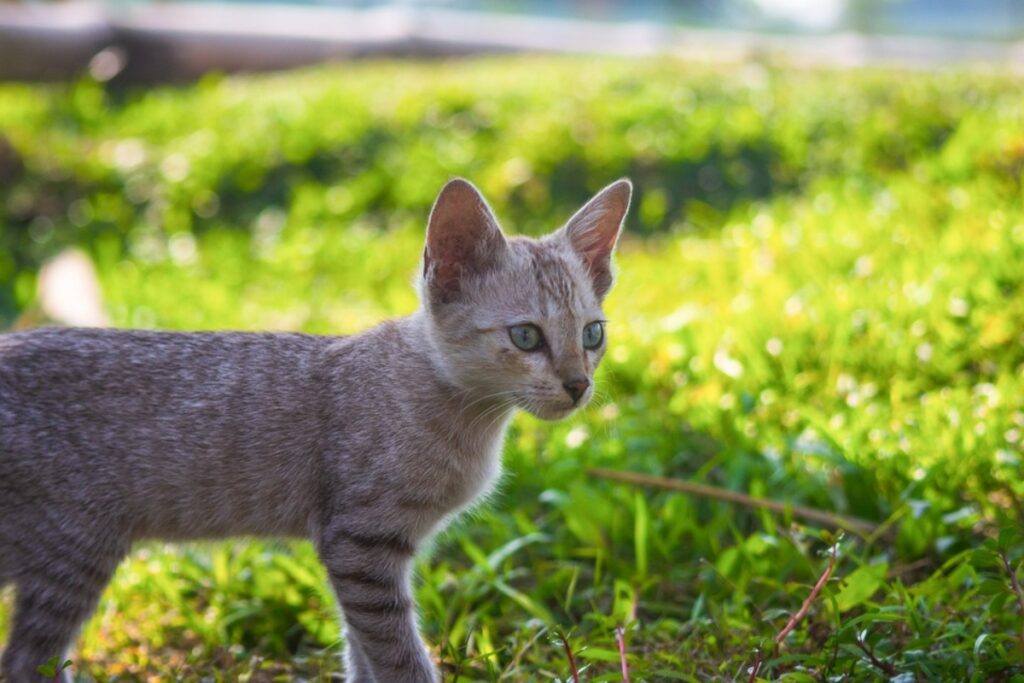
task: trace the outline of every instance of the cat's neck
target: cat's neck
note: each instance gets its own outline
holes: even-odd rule
[[[421,310],[395,322],[403,328],[402,337],[409,342],[409,353],[418,355],[422,384],[428,390],[420,394],[423,409],[437,416],[448,431],[456,435],[459,440],[478,444],[482,446],[495,439],[501,439],[508,422],[515,410],[506,392],[483,391],[460,385],[454,378],[443,348],[438,342],[432,322],[425,311]]]

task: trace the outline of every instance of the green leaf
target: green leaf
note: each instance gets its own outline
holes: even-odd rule
[[[58,656],[53,656],[45,663],[37,666],[36,670],[44,676],[52,678],[56,676],[60,672],[71,664],[70,660],[66,660],[62,665]]]
[[[835,598],[841,612],[845,612],[866,602],[879,588],[883,583],[889,564],[884,562],[876,564],[863,566],[854,571],[843,580],[841,589]]]
[[[989,634],[983,633],[975,639],[973,647],[973,651],[976,659],[981,655],[982,647]]]
[[[638,491],[635,495],[634,545],[636,564],[639,578],[643,579],[647,577],[648,571],[648,544],[649,514],[646,501],[642,492]]]
[[[591,647],[587,647],[578,653],[580,658],[593,661],[612,662],[620,662],[620,655],[618,651],[607,649]]]

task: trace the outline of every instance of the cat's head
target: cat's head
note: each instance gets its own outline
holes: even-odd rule
[[[588,402],[593,394],[593,374],[606,349],[607,337],[601,304],[612,285],[611,259],[630,201],[632,186],[628,180],[619,180],[598,193],[560,229],[538,240],[504,236],[485,199],[471,183],[459,179],[449,182],[440,193],[431,212],[424,255],[421,297],[438,357],[449,379],[481,402],[514,405],[544,419],[560,419]]]

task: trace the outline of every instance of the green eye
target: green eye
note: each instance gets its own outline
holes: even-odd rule
[[[585,326],[583,333],[583,344],[584,348],[592,350],[597,349],[602,344],[604,337],[604,323],[601,321],[594,321]]]
[[[539,328],[532,324],[513,325],[509,329],[509,333],[511,340],[515,346],[524,351],[536,351],[543,347],[543,336]]]

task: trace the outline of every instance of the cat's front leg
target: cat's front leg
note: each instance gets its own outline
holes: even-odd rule
[[[415,546],[399,534],[351,527],[340,522],[328,528],[321,543],[321,555],[342,609],[350,642],[347,663],[355,670],[346,672],[346,680],[352,683],[436,683],[440,678],[417,631],[416,616],[410,585],[411,564],[415,553]]]
[[[371,665],[358,641],[358,634],[350,627],[345,627],[345,657],[344,655],[346,679],[349,683],[376,683],[372,671]]]

